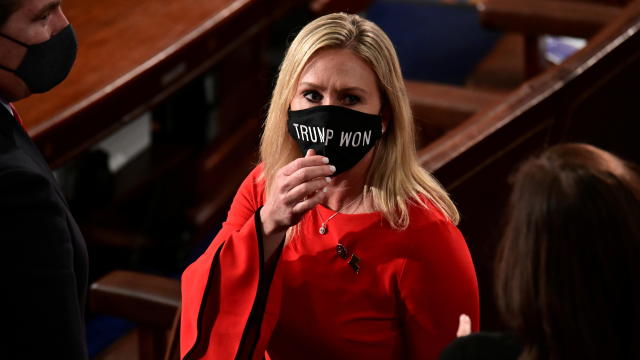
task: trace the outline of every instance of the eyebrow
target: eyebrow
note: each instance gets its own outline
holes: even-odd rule
[[[364,93],[367,94],[368,92],[363,88],[355,86],[349,86],[351,87],[347,87],[339,89],[340,92],[359,91]],[[323,91],[327,89],[326,88],[315,83],[309,82],[303,82],[299,84],[302,86],[307,86],[318,89]]]
[[[56,0],[51,2],[50,2],[45,5],[38,11],[36,13],[33,17],[34,22],[35,21],[39,19],[45,15],[60,7],[61,3],[61,0]]]

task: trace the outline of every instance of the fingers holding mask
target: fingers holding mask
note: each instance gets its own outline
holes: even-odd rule
[[[284,166],[276,176],[273,191],[266,204],[263,221],[273,225],[266,227],[281,231],[290,226],[297,224],[303,214],[324,200],[326,194],[325,189],[330,180],[328,176],[335,172],[335,167],[329,165],[329,159],[315,154],[314,150],[308,150],[304,158],[299,158]]]
[[[288,204],[293,205],[297,203],[305,201],[315,196],[317,192],[320,192],[325,189],[327,185],[331,180],[327,177],[318,177],[308,181],[304,182],[296,186],[287,192],[287,200]]]
[[[285,194],[284,199],[290,205],[294,206],[300,203],[306,203],[305,205],[299,206],[296,210],[306,211],[307,206],[313,207],[318,203],[310,200],[322,200],[322,194],[318,194],[331,181],[329,177],[335,170],[334,166],[328,165],[329,159],[316,155],[314,150],[309,149],[304,158],[300,158],[295,160],[283,168],[282,173],[285,178],[281,189]]]
[[[325,177],[329,176],[335,172],[335,167],[329,164],[329,159],[323,156],[316,155],[314,150],[309,149],[304,158],[299,158],[284,166],[279,172],[278,176],[282,182],[284,190],[288,191],[298,186],[299,185],[320,177]]]

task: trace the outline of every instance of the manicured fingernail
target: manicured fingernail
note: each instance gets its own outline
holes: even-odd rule
[[[328,191],[327,187],[325,187],[321,190],[325,193]]]
[[[327,157],[323,157],[322,159],[323,163],[327,164],[329,163],[329,159]]]
[[[331,182],[331,178],[329,177],[325,177],[326,182],[329,183]]]
[[[337,171],[336,170],[335,166],[331,165],[329,166],[331,171],[333,172]]]

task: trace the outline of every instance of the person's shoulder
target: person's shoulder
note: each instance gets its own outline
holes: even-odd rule
[[[465,242],[464,239],[456,225],[431,201],[421,194],[420,199],[413,199],[408,202],[409,212],[409,223],[406,229],[400,232],[400,236],[404,238],[412,250],[417,253],[432,253],[437,249],[456,247]]]
[[[5,193],[5,195],[18,195],[22,191],[19,189],[29,189],[29,195],[36,195],[37,189],[48,190],[52,190],[52,185],[48,179],[42,174],[28,167],[22,166],[13,166],[0,163],[0,192]]]
[[[254,179],[254,181],[258,181],[262,180],[263,176],[264,168],[264,163],[260,162],[253,168],[249,175],[250,178]]]
[[[6,227],[8,223],[12,223],[11,226],[16,226],[28,218],[30,221],[34,218],[50,223],[60,223],[66,215],[64,203],[60,201],[56,193],[55,185],[43,174],[28,168],[0,168],[0,199],[2,199],[0,209],[0,221],[1,227]]]
[[[430,200],[425,196],[427,195],[420,194],[417,199],[412,199],[408,200],[408,204],[410,220],[409,227],[415,229],[437,226],[452,227],[456,227],[447,216]]]
[[[11,136],[7,137],[0,133],[0,176],[7,178],[26,177],[30,178],[35,177],[46,178],[40,169],[34,164],[32,159],[19,147]]]
[[[2,104],[0,104],[0,142],[2,142],[3,138],[6,139],[10,138],[10,135],[12,131],[13,125],[15,121],[10,113],[6,110]]]
[[[16,143],[10,133],[10,132],[0,129],[0,166],[4,162],[6,162],[10,157],[14,156],[17,149]],[[4,122],[4,119],[0,119],[0,122]]]
[[[40,172],[30,167],[23,164],[17,163],[13,161],[8,162],[3,160],[2,156],[0,156],[0,180],[9,181],[32,180],[40,179],[41,180],[46,180],[47,178]]]
[[[264,164],[261,162],[255,166],[247,176],[244,181],[243,186],[250,186],[256,188],[264,188],[265,184],[264,171]]]
[[[13,172],[17,174],[21,172],[29,174],[34,174],[39,173],[30,165],[33,164],[31,158],[16,144],[15,140],[11,134],[7,134],[0,132],[0,174],[7,172]]]
[[[261,204],[264,200],[265,186],[265,179],[263,175],[264,167],[264,163],[260,163],[256,165],[246,177],[240,186],[237,195],[242,195],[247,202],[249,200],[253,202],[256,201]]]
[[[458,338],[444,349],[440,356],[440,360],[460,360],[464,359],[473,360],[516,360],[520,355],[522,348],[515,336],[505,333],[497,333],[479,332]]]

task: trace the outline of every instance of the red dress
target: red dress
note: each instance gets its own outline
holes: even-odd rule
[[[379,213],[357,214],[339,214],[328,222],[328,232],[322,236],[318,230],[324,220],[336,212],[319,205],[302,218],[300,230],[283,249],[265,262],[262,258],[258,210],[264,201],[264,181],[257,179],[263,167],[259,165],[247,178],[238,191],[222,229],[205,253],[184,272],[182,282],[183,300],[181,338],[181,354],[190,358],[223,359],[245,358],[262,359],[266,350],[272,359],[436,359],[443,348],[454,339],[460,313],[468,314],[476,331],[479,324],[479,298],[474,268],[466,243],[457,228],[433,207],[410,206],[410,226],[403,231],[393,230]],[[335,249],[339,241],[347,249],[347,260],[338,256]],[[347,262],[352,254],[360,259],[358,272]]]

